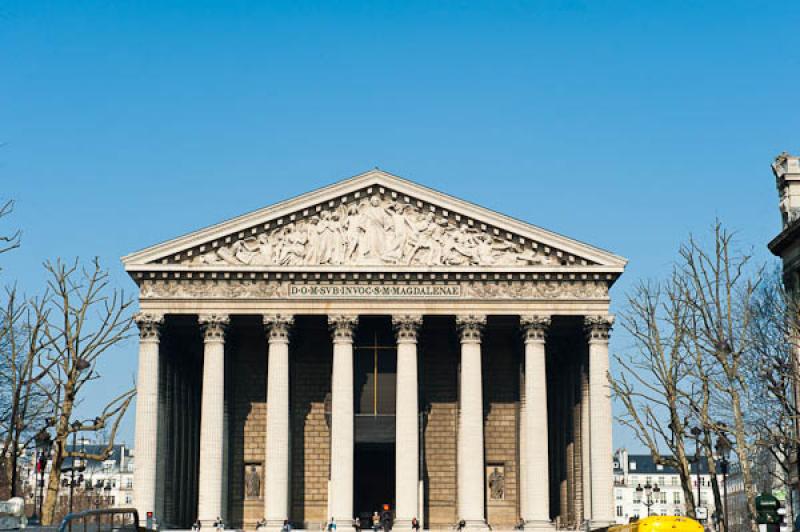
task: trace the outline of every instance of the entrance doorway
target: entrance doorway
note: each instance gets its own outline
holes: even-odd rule
[[[395,491],[395,443],[360,443],[355,446],[354,506],[355,514],[360,520],[362,528],[371,528],[371,515],[376,511],[380,514],[384,504],[388,504],[394,513]]]

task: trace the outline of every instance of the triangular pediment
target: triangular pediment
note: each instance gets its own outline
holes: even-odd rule
[[[514,268],[599,267],[603,270],[621,272],[626,262],[621,257],[441,193],[379,170],[375,170],[133,254],[122,259],[127,269],[140,271],[150,266],[173,266],[179,269],[312,269],[377,267],[406,269],[455,268]]]

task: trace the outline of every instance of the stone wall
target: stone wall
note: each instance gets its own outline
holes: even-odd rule
[[[506,320],[498,318],[489,320],[484,336],[482,354],[483,367],[485,427],[484,435],[485,441],[487,519],[493,528],[510,529],[519,522],[518,492],[518,458],[517,441],[518,429],[520,345],[518,323],[514,320]],[[489,490],[488,477],[495,467],[504,475],[504,492],[501,499],[493,499]]]
[[[424,521],[425,527],[438,528],[448,528],[456,521],[457,483],[456,469],[458,364],[459,350],[453,318],[426,317],[423,325],[419,347],[419,375],[421,391],[420,407],[428,410],[427,421],[424,432],[424,506],[426,510]]]
[[[255,465],[263,468],[265,458],[266,432],[266,407],[267,343],[263,327],[258,317],[233,317],[226,336],[226,400],[228,404],[229,453],[228,476],[228,525],[255,529],[255,523],[263,517],[263,498],[244,499],[244,473],[247,466]],[[262,474],[262,495],[266,492]]]
[[[330,394],[332,363],[332,346],[325,316],[297,317],[290,342],[291,377],[292,475],[291,519],[307,528],[317,528],[327,520],[328,486],[330,463],[330,433],[325,413]]]

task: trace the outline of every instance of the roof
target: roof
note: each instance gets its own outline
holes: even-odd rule
[[[660,470],[650,454],[628,454],[628,470],[629,474],[652,474],[657,475],[674,474],[678,474],[677,470],[673,467],[665,465]],[[700,461],[699,474],[708,474],[708,462],[706,457],[701,456]],[[693,475],[698,473],[693,464],[691,466]],[[615,473],[622,474],[622,468],[615,468]],[[631,463],[635,463],[635,470],[631,468]],[[693,456],[689,459],[693,461]]]
[[[85,452],[88,454],[101,454],[105,449],[107,445],[99,444],[87,444],[73,446],[68,444],[65,449],[70,452],[74,450],[81,452]],[[111,453],[107,459],[119,461],[124,447],[127,458],[131,457],[131,449],[123,444],[113,444]],[[87,459],[86,464],[88,468],[97,467],[102,465],[102,461]],[[63,468],[72,467],[73,457],[66,457],[62,465]]]
[[[212,246],[225,239],[229,240],[236,235],[253,234],[270,223],[279,225],[302,217],[332,205],[338,200],[351,199],[359,194],[388,191],[401,197],[409,198],[419,204],[425,204],[456,217],[476,221],[500,232],[541,244],[587,260],[593,269],[621,274],[628,260],[610,252],[460,199],[378,169],[374,169],[327,186],[275,204],[138,251],[121,258],[128,272],[194,269],[199,267],[172,263],[173,258],[182,253],[192,255],[192,250]]]

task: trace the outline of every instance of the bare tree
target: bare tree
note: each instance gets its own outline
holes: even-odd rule
[[[711,406],[717,414],[716,420],[706,419],[705,429],[712,433],[729,435],[741,469],[752,532],[757,532],[754,489],[751,467],[754,440],[752,428],[746,420],[751,398],[749,385],[744,377],[745,362],[753,344],[750,332],[753,322],[752,301],[761,277],[761,270],[752,271],[751,256],[738,250],[733,243],[733,235],[716,222],[712,232],[713,240],[708,249],[693,237],[680,248],[680,264],[683,292],[681,299],[690,312],[692,325],[687,331],[687,343],[697,355],[712,361],[717,371],[708,379]]]
[[[47,482],[45,503],[42,513],[43,524],[51,524],[55,518],[61,470],[65,457],[75,457],[102,461],[110,455],[119,425],[135,394],[134,388],[121,393],[106,404],[101,413],[92,419],[75,419],[74,409],[79,402],[86,384],[99,378],[97,363],[102,356],[129,336],[132,325],[131,302],[121,291],[111,288],[108,273],[101,269],[96,258],[89,269],[81,269],[77,261],[69,265],[61,261],[44,264],[49,276],[49,289],[53,295],[49,317],[44,333],[51,346],[41,365],[49,368],[45,377],[38,384],[51,408],[54,421],[54,433],[52,451],[52,467]],[[99,453],[91,454],[67,449],[68,439],[74,432],[98,432],[109,428],[107,444]]]
[[[686,390],[690,388],[691,361],[684,347],[687,324],[687,308],[680,299],[680,282],[677,270],[670,280],[662,284],[640,284],[628,298],[627,311],[622,313],[620,322],[634,340],[634,355],[615,357],[619,370],[610,380],[611,391],[624,406],[626,412],[618,419],[622,424],[630,428],[639,440],[650,452],[656,462],[677,469],[689,515],[695,517],[695,505],[692,493],[690,462],[686,445],[689,421],[686,415],[689,410]]]
[[[0,309],[0,391],[0,432],[3,436],[0,442],[0,485],[8,485],[8,496],[18,496],[18,457],[31,446],[35,432],[45,426],[45,419],[48,415],[45,400],[35,383],[46,373],[39,366],[40,355],[46,348],[48,343],[44,336],[44,327],[47,316],[46,307],[47,296],[29,301],[19,297],[15,286],[6,290],[5,306]]]
[[[20,243],[21,233],[18,229],[10,234],[0,234],[0,254],[19,247]],[[6,217],[13,211],[14,205],[14,200],[7,200],[6,202],[0,205],[0,218]]]

